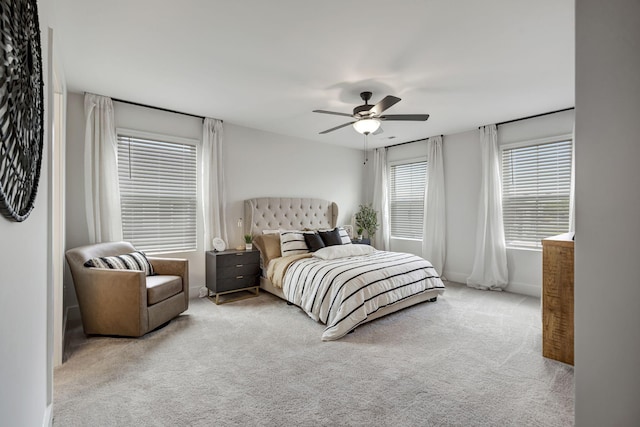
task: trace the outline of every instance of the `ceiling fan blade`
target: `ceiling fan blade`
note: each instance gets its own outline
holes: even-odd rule
[[[318,113],[328,114],[335,115],[350,117],[353,117],[351,116],[353,115],[344,113],[328,111],[324,110],[313,110],[313,112]]]
[[[377,117],[381,120],[398,121],[425,121],[429,118],[429,114],[404,114],[400,115],[388,115]]]
[[[318,134],[325,134],[339,129],[350,125],[356,122],[349,122],[327,130],[321,132]]]
[[[375,115],[379,115],[384,111],[397,103],[402,99],[394,96],[388,95],[369,110],[369,112]]]

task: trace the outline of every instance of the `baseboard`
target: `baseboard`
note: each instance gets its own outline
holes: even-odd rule
[[[466,280],[467,278],[470,274],[466,273],[454,272],[445,270],[444,272],[444,276],[448,282],[449,281],[464,284],[466,284]]]
[[[46,407],[45,412],[43,418],[42,426],[45,427],[51,427],[53,424],[53,419],[52,415],[53,413],[52,408],[53,404],[50,404]]]
[[[541,288],[538,286],[525,283],[511,282],[504,290],[508,292],[540,298],[541,296]]]
[[[527,283],[515,282],[510,282],[504,290],[508,292],[540,298],[541,296],[541,290],[539,286],[533,285]],[[446,271],[444,275],[448,281],[464,284],[466,284],[466,281],[470,274],[471,273],[465,273]]]
[[[65,311],[64,320],[63,330],[66,332],[66,328],[67,322],[75,320],[80,319],[81,315],[80,313],[79,306],[77,305],[71,305],[73,306],[68,306]]]
[[[200,298],[199,293],[200,293],[200,289],[206,285],[199,285],[201,286],[194,287],[190,286],[189,291],[189,298],[191,299],[195,299]]]
[[[78,305],[74,305],[72,306],[68,306],[64,311],[62,328],[62,332],[63,342],[62,341],[63,354],[64,354],[66,335],[67,327],[69,323],[76,320],[80,320],[81,318],[80,310]]]

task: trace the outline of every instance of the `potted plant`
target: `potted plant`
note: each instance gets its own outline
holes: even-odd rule
[[[245,245],[245,249],[248,250],[252,250],[252,235],[250,234],[246,234],[244,235]]]
[[[368,239],[372,239],[376,232],[379,227],[377,220],[377,211],[372,208],[371,203],[367,205],[360,205],[358,211],[355,216],[355,223],[358,228],[358,233],[361,234],[361,230],[366,230]]]
[[[363,236],[363,231],[364,231],[362,227],[358,226],[357,231],[357,240],[362,240]]]

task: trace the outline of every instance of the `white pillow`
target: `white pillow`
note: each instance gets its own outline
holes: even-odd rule
[[[280,232],[280,230],[263,230],[262,233],[263,234],[265,235],[270,234],[279,234]]]
[[[352,244],[348,245],[340,245],[328,246],[320,249],[313,253],[313,256],[324,260],[328,260],[349,257],[361,256],[370,254],[376,251],[376,249],[369,245]]]
[[[305,240],[304,235],[302,231],[292,230],[280,230],[281,253],[283,257],[293,255],[304,254],[310,252]]]

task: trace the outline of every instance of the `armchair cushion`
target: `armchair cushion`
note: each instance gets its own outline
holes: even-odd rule
[[[166,275],[157,275],[155,276],[150,276],[146,278],[147,299],[147,303],[149,306],[165,300],[170,297],[179,294],[183,289],[182,279],[180,276]]]
[[[90,259],[84,263],[84,267],[97,268],[101,268],[121,270],[135,270],[144,271],[146,276],[152,276],[155,274],[151,264],[143,252],[137,251],[126,254],[112,256],[96,257]]]

